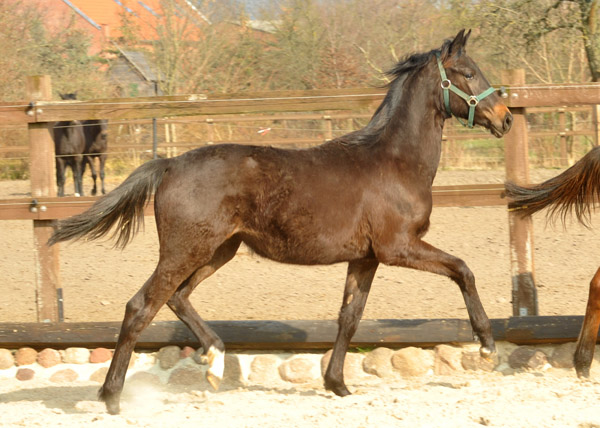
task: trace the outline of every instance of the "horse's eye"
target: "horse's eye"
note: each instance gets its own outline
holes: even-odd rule
[[[471,80],[475,77],[474,76],[472,73],[468,72],[466,74],[465,72],[465,77],[467,80]]]

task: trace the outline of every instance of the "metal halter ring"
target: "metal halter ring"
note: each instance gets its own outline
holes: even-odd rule
[[[474,107],[478,105],[479,101],[478,97],[473,95],[472,96],[471,95],[467,101],[467,102],[469,106],[473,106]]]
[[[441,85],[442,88],[445,89],[449,89],[452,85],[451,81],[448,79],[444,79],[446,80],[442,80]],[[447,83],[447,86],[444,85]]]

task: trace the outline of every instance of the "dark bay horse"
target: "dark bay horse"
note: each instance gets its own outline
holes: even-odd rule
[[[105,177],[105,165],[107,157],[108,139],[108,128],[106,120],[87,120],[82,122],[85,139],[84,158],[82,166],[82,177],[85,172],[85,165],[89,164],[93,181],[92,195],[97,195],[97,176],[94,159],[99,159],[99,171],[101,183],[101,190],[102,194],[106,194],[104,181]]]
[[[127,366],[138,337],[165,302],[193,332],[208,355],[207,379],[216,389],[224,373],[224,343],[192,307],[188,298],[197,285],[234,257],[242,241],[259,255],[279,262],[309,265],[348,262],[347,275],[332,358],[324,376],[325,388],[341,396],[350,394],[344,383],[343,364],[349,343],[358,325],[379,263],[421,270],[447,276],[457,283],[463,295],[473,329],[481,341],[481,354],[488,357],[495,349],[490,323],[478,296],[473,275],[465,262],[422,241],[428,229],[432,203],[432,185],[440,159],[443,124],[453,114],[488,129],[498,138],[510,130],[512,115],[464,49],[470,33],[463,30],[436,50],[409,56],[394,67],[388,93],[365,128],[315,147],[299,150],[227,144],[201,147],[174,158],[151,160],[134,171],[121,185],[96,202],[88,211],[61,222],[48,244],[80,238],[95,239],[108,234],[115,225],[116,246],[125,246],[140,228],[145,204],[154,192],[154,205],[160,248],[157,268],[128,304],[111,365],[99,394],[109,413],[117,414]]]
[[[64,188],[66,167],[70,167],[72,171],[76,196],[83,196],[82,175],[83,154],[85,147],[85,137],[82,122],[77,120],[72,121],[64,121],[56,122],[53,127],[53,136],[55,147],[56,176],[57,180],[58,196],[64,196]],[[68,94],[60,94],[61,99],[66,100],[76,100],[76,94],[72,93]]]
[[[592,210],[596,203],[600,202],[600,147],[595,147],[571,167],[555,177],[535,186],[529,187],[522,187],[510,182],[506,182],[506,194],[511,200],[508,208],[519,210],[523,216],[529,216],[548,207],[547,214],[549,221],[559,216],[563,223],[573,212],[580,223],[588,226]],[[584,321],[578,339],[574,356],[574,363],[577,375],[581,377],[589,377],[600,321],[600,267],[590,282],[589,294]]]

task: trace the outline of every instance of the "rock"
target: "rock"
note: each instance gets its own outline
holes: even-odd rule
[[[172,372],[169,378],[168,383],[175,386],[191,386],[202,389],[206,389],[210,388],[210,385],[206,379],[205,374],[205,370],[196,366],[197,367],[184,367],[176,369]]]
[[[11,351],[10,351],[6,349],[0,349],[0,370],[2,370],[10,368],[15,364],[14,358]]]
[[[143,371],[132,374],[126,381],[127,384],[147,385],[154,386],[158,386],[162,385],[162,383],[157,375]]]
[[[393,375],[393,369],[391,361],[393,353],[391,349],[383,347],[379,347],[368,353],[366,355],[363,361],[363,368],[365,372],[380,377],[384,377]]]
[[[284,381],[295,383],[306,383],[315,379],[313,372],[313,363],[308,359],[301,357],[293,357],[281,364],[278,369],[281,377]]]
[[[448,345],[439,345],[435,347],[434,372],[437,375],[449,375],[454,374],[458,371],[463,371],[462,360],[462,349],[460,348]]]
[[[167,370],[172,368],[179,362],[180,358],[181,349],[177,346],[167,346],[160,349],[157,356],[161,368]]]
[[[490,359],[484,358],[480,355],[479,351],[475,351],[473,352],[465,352],[462,354],[461,361],[462,367],[466,370],[470,370],[475,371],[479,370],[489,372],[493,371],[498,364],[498,359],[497,355],[492,356]]]
[[[78,373],[71,369],[63,369],[65,370],[60,370],[54,373],[49,379],[52,382],[59,383],[63,383],[72,382],[78,379]]]
[[[250,368],[250,372],[248,379],[250,382],[264,385],[271,384],[280,380],[280,378],[278,370],[279,358],[273,355],[257,355],[252,361]]]
[[[432,352],[424,350],[420,348],[412,347],[408,347],[399,350],[393,353],[391,361],[394,369],[403,376],[421,376],[426,374],[429,370],[433,368],[434,360]]]
[[[28,347],[24,347],[17,350],[14,357],[15,359],[15,364],[18,366],[28,365],[32,364],[36,362],[37,355],[37,351],[33,349]]]
[[[556,368],[568,368],[570,369],[574,367],[574,363],[573,360],[576,347],[576,342],[569,342],[555,347],[549,359],[551,365]]]
[[[63,356],[63,362],[67,364],[85,364],[89,363],[90,355],[90,351],[86,348],[72,347],[66,349]]]
[[[18,369],[15,378],[21,381],[27,381],[33,379],[35,375],[35,371],[31,369],[27,368],[21,368],[19,369]]]
[[[357,380],[362,379],[367,375],[363,369],[363,361],[364,357],[362,354],[354,352],[348,352],[345,357],[343,372],[345,381],[350,382]],[[330,350],[321,358],[321,374],[324,376],[331,358],[332,350]]]
[[[113,352],[108,349],[104,348],[96,348],[90,353],[89,360],[90,363],[103,363],[110,360],[112,357],[112,353]]]
[[[222,383],[225,386],[235,388],[244,385],[243,376],[239,359],[237,355],[226,354],[224,360],[224,375]]]
[[[186,346],[181,350],[180,357],[182,359],[183,359],[191,357],[195,354],[196,350],[194,348],[187,346]]]
[[[108,371],[108,367],[101,367],[93,373],[90,376],[89,380],[94,382],[103,383],[105,380]]]
[[[542,367],[548,363],[546,355],[541,351],[531,347],[523,346],[516,349],[510,354],[508,362],[511,368],[518,369],[537,369]]]
[[[60,354],[56,349],[46,348],[37,354],[37,363],[41,365],[42,367],[47,368],[52,367],[56,365],[61,363],[62,359]]]

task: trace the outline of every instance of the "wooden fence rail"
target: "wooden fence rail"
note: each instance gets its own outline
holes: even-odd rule
[[[227,95],[196,95],[127,99],[106,99],[83,102],[49,102],[49,80],[46,76],[29,79],[30,100],[19,103],[0,103],[0,124],[27,124],[29,131],[32,199],[0,200],[0,219],[29,219],[34,221],[34,239],[36,246],[36,285],[38,305],[38,321],[58,321],[56,292],[60,287],[58,277],[58,247],[46,248],[45,241],[52,231],[54,220],[80,212],[94,202],[94,198],[55,198],[54,155],[49,123],[56,121],[80,119],[139,120],[163,117],[197,116],[212,117],[221,115],[308,112],[330,112],[372,110],[382,101],[385,91],[381,89],[294,91]],[[520,182],[528,181],[527,164],[527,129],[524,119],[526,108],[575,106],[600,104],[600,84],[559,85],[526,85],[516,77],[520,72],[511,72],[506,75],[511,84],[503,95],[515,118],[513,130],[505,136],[507,177]],[[534,284],[520,281],[524,277],[533,276],[533,259],[520,232],[513,231],[511,254],[517,254],[513,262],[513,311],[515,315],[536,315],[537,301],[531,291]],[[438,206],[476,206],[505,204],[501,198],[503,187],[496,185],[448,186],[435,188],[434,203]]]

